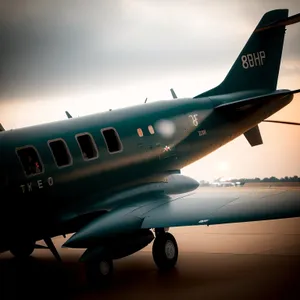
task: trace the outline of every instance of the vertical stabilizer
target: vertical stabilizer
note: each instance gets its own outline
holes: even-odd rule
[[[264,15],[255,29],[227,75],[220,85],[195,97],[195,98],[225,94],[243,91],[256,90],[263,90],[272,91],[276,90],[279,71],[283,47],[285,31],[285,26],[278,26],[274,27],[270,26],[278,21],[287,19],[288,15],[288,9],[279,9],[277,10],[269,11]],[[268,25],[269,29],[265,30]]]

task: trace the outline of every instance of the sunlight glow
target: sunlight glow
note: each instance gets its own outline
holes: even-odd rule
[[[227,161],[223,161],[219,163],[218,168],[219,171],[224,171],[222,172],[227,171],[230,169],[229,164]]]

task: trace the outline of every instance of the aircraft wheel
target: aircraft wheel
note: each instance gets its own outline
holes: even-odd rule
[[[160,270],[166,271],[171,269],[176,265],[178,257],[178,248],[177,243],[173,235],[168,232],[166,232],[158,234],[154,241],[152,249],[152,253],[154,261],[157,266]]]
[[[11,254],[13,254],[16,258],[20,258],[23,259],[29,257],[33,252],[35,248],[35,243],[30,241],[22,242],[20,242],[20,243],[16,245],[12,245],[10,249]]]
[[[113,262],[111,258],[107,257],[103,257],[96,260],[91,261],[86,263],[86,273],[88,282],[92,285],[102,285],[106,283],[108,283],[112,276],[113,272]]]

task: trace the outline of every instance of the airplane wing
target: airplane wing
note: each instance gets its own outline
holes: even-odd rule
[[[209,190],[204,190],[192,195],[187,196],[186,198],[176,199],[155,208],[145,214],[143,219],[142,228],[153,228],[198,225],[208,225],[254,221],[283,218],[297,217],[300,216],[300,189],[295,189],[265,188],[254,192],[250,190],[244,190],[234,191],[227,189],[219,189],[215,191]]]
[[[174,227],[180,226],[209,225],[263,220],[296,217],[300,217],[300,189],[268,188],[261,188],[253,192],[253,189],[221,189],[201,188],[196,193],[180,195],[171,197],[164,194],[154,194],[145,200],[138,203],[125,204],[121,207],[115,209],[95,219],[83,227],[66,242],[63,246],[75,248],[84,248],[100,239],[104,239],[121,234],[128,234],[143,229]]]

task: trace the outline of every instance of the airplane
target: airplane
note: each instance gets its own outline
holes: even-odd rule
[[[245,185],[245,181],[230,181],[232,182],[236,185],[234,186],[239,186],[240,187]]]
[[[211,182],[210,185],[216,187],[231,187],[235,186],[235,183],[227,180],[225,180],[221,177],[222,178],[219,178]]]
[[[244,181],[240,181],[228,179],[227,180],[224,178],[220,177],[209,183],[209,185],[216,187],[231,187],[238,186],[242,186],[246,183]]]
[[[218,86],[191,98],[178,98],[173,101],[157,101],[76,118],[69,117],[64,120],[0,132],[0,252],[10,251],[16,258],[25,258],[33,254],[34,249],[48,248],[57,260],[62,260],[52,240],[56,236],[69,236],[62,247],[84,249],[79,261],[85,264],[87,281],[93,284],[104,284],[113,277],[113,261],[128,256],[144,248],[152,242],[152,257],[159,270],[168,271],[176,266],[179,250],[175,237],[170,232],[170,228],[178,226],[195,226],[245,222],[296,217],[300,216],[300,191],[295,189],[284,190],[279,193],[277,189],[266,189],[252,194],[243,189],[229,189],[225,192],[220,189],[195,193],[199,182],[181,173],[181,169],[195,162],[243,134],[252,146],[262,145],[262,140],[258,125],[266,119],[289,104],[300,90],[276,89],[280,67],[286,26],[300,21],[300,14],[288,17],[288,9],[275,9],[264,14],[225,78]],[[45,242],[46,246],[40,245],[41,240]]]

